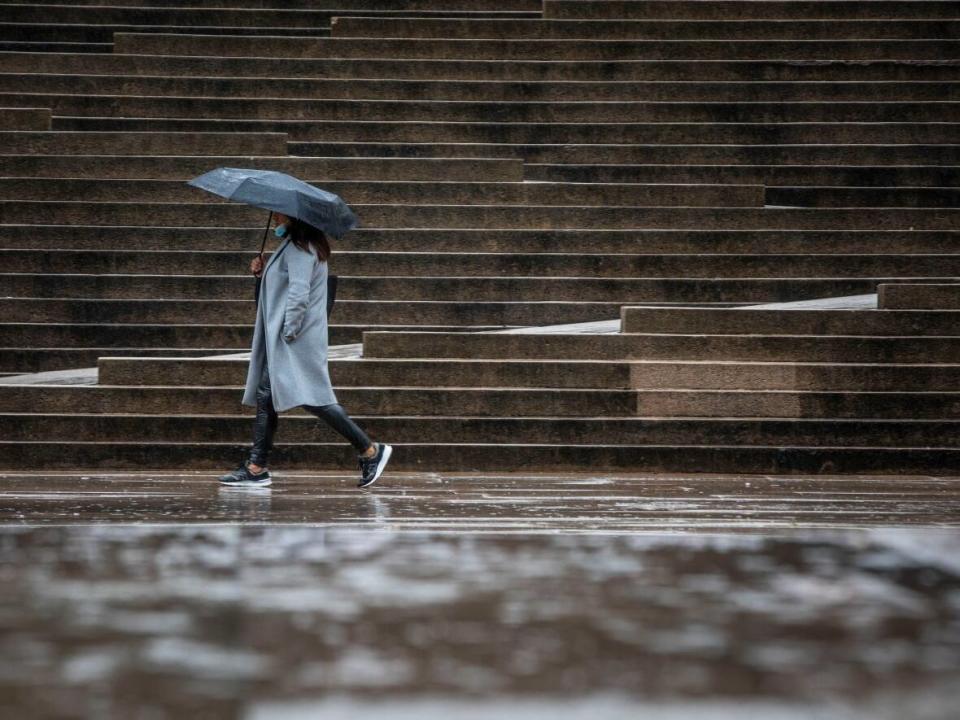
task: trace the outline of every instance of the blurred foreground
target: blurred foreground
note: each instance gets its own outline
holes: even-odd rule
[[[261,492],[223,491],[195,476],[106,476],[34,478],[6,475],[0,500],[6,522],[0,530],[0,716],[15,718],[447,718],[723,720],[826,718],[953,719],[960,696],[960,537],[955,486],[947,481],[765,478],[395,477],[372,494],[351,489],[345,476],[289,476]]]

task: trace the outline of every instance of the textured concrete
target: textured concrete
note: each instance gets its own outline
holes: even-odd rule
[[[824,0],[811,1],[765,0],[759,3],[752,0],[646,0],[640,3],[633,0],[544,0],[544,18],[596,19],[619,19],[623,18],[644,19],[722,19],[731,17],[757,19],[846,19],[867,18],[890,19],[929,18],[957,18],[955,2],[936,0]]]
[[[204,35],[115,32],[114,49],[121,54],[246,57],[270,56],[300,58],[338,57],[343,58],[463,59],[600,60],[752,60],[769,58],[803,60],[815,59],[872,60],[940,60],[960,58],[960,43],[954,40],[925,39],[853,40],[706,40],[530,40],[465,39],[299,38],[270,39],[237,35]]]
[[[891,310],[960,310],[960,284],[913,284],[905,283],[903,284],[879,284],[878,289],[879,303],[880,307]]]

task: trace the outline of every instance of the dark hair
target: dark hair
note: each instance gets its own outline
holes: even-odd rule
[[[294,244],[302,250],[309,252],[309,245],[313,246],[320,261],[327,261],[332,253],[328,238],[320,229],[296,218],[291,218],[286,227],[285,237],[289,237]]]

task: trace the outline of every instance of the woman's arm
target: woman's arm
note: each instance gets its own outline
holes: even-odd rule
[[[287,258],[288,279],[289,283],[284,316],[283,338],[288,342],[296,338],[301,329],[309,299],[310,281],[316,257],[312,252],[301,249],[291,242]]]

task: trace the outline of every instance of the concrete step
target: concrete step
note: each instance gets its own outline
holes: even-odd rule
[[[717,468],[717,472],[795,475],[828,474],[913,475],[952,476],[960,473],[960,452],[941,448],[894,448],[765,446],[643,445],[571,445],[499,443],[495,444],[408,444],[395,444],[391,470],[408,471],[500,471],[506,466],[518,471],[553,472],[585,471],[593,473],[611,471],[678,473],[683,472],[703,472],[704,468]],[[245,459],[249,452],[248,442],[194,445],[178,443],[135,442],[99,443],[34,441],[30,442],[0,442],[0,462],[4,468],[70,469],[103,467],[112,470],[131,468],[209,469],[219,473]],[[327,444],[313,443],[277,444],[272,455],[274,467],[309,470],[339,470],[356,466],[352,449],[341,441]]]
[[[234,348],[215,348],[125,347],[89,347],[85,348],[63,347],[4,347],[0,357],[0,367],[5,376],[82,368],[96,367],[98,358],[102,356],[191,357],[202,357],[214,354],[224,354],[232,352],[246,352],[250,350],[249,346]]]
[[[287,154],[287,139],[284,134],[268,133],[222,133],[94,132],[30,131],[0,131],[0,156],[13,155],[150,155],[221,156],[225,155],[274,156]]]
[[[283,0],[281,9],[298,10],[323,10],[341,12],[348,11],[352,14],[375,11],[396,11],[415,12],[428,15],[433,12],[449,12],[454,11],[476,13],[523,12],[535,14],[542,10],[542,0]],[[164,6],[170,8],[224,8],[235,11],[239,9],[261,9],[276,10],[280,0],[164,0]],[[155,8],[157,0],[121,0],[117,7],[127,8],[144,7]],[[70,6],[103,6],[108,4],[103,0],[71,0]],[[40,0],[32,5],[62,5],[64,0]],[[23,0],[0,0],[0,5],[21,4]]]
[[[498,158],[490,159],[424,158],[355,158],[268,156],[200,156],[38,155],[3,155],[3,174],[8,177],[31,178],[51,178],[46,182],[56,182],[55,178],[86,178],[101,182],[106,179],[172,180],[185,181],[218,166],[277,170],[305,179],[386,181],[390,180],[463,182],[468,181],[501,182],[518,182],[523,180],[523,162],[518,159]]]
[[[670,138],[687,135],[687,143],[701,143],[704,137],[716,137],[720,127],[698,124],[699,138],[680,126],[663,126],[657,136],[648,137],[645,144],[493,144],[410,143],[292,142],[289,151],[298,155],[329,155],[343,157],[379,156],[421,158],[438,157],[522,157],[533,172],[538,164],[557,164],[590,166],[611,165],[615,167],[638,164],[685,165],[709,164],[714,165],[906,165],[951,166],[960,164],[960,144],[937,144],[933,134],[936,130],[922,125],[894,126],[859,125],[863,143],[856,144],[848,128],[838,124],[819,124],[810,129],[785,124],[747,127],[732,131],[741,138],[728,137],[730,144],[670,144]],[[842,145],[831,141],[814,145],[818,131],[822,140],[829,135],[851,135]],[[897,134],[904,141],[922,132],[924,142],[894,144]],[[725,127],[721,130],[730,137],[732,128]],[[785,144],[769,144],[781,138]],[[797,144],[800,140],[811,144]]]
[[[878,304],[880,308],[892,311],[954,311],[960,309],[960,284],[955,283],[945,284],[931,283],[920,284],[879,284],[878,289]]]
[[[152,324],[42,323],[36,322],[28,323],[4,322],[0,325],[0,348],[60,348],[83,347],[107,348],[114,347],[222,348],[249,349],[252,336],[252,325]]]
[[[72,116],[56,116],[51,120],[55,130],[94,132],[182,132],[287,133],[291,141],[290,152],[295,155],[330,156],[367,155],[445,157],[529,157],[522,145],[657,145],[730,144],[739,145],[800,144],[822,142],[829,145],[858,143],[863,144],[960,145],[960,124],[951,122],[798,122],[682,122],[616,123],[425,122],[413,121],[258,120],[186,118],[139,118]],[[562,156],[572,151],[549,146],[550,157]],[[341,147],[344,142],[365,144],[354,149]],[[613,155],[613,162],[627,162],[629,156]],[[408,145],[422,143],[411,152]]]
[[[530,387],[634,389],[781,390],[909,391],[921,392],[937,388],[955,388],[960,380],[960,365],[927,365],[715,361],[636,361],[444,360],[368,359],[331,359],[329,366],[333,386],[389,387],[394,386],[443,387]],[[97,383],[101,385],[227,386],[243,388],[249,362],[245,359],[223,359],[123,357],[99,357]]]
[[[605,362],[476,361],[367,360],[331,358],[329,364],[331,380],[335,387],[348,386],[373,387],[535,387],[627,389],[631,387],[629,363]],[[98,361],[97,384],[102,385],[226,386],[242,389],[246,378],[248,359],[205,359],[101,357]]]
[[[836,20],[869,19],[928,19],[937,18],[952,19],[957,17],[956,3],[948,0],[822,0],[809,1],[767,0],[760,2],[753,0],[646,0],[640,3],[633,0],[545,0],[543,6],[544,18],[571,19],[705,19],[757,19],[808,20],[813,18]]]
[[[47,51],[53,51],[53,46],[65,44],[75,45],[95,45],[108,46],[119,33],[134,33],[140,35],[180,33],[195,37],[224,36],[238,36],[265,39],[269,37],[296,37],[304,39],[329,38],[330,26],[307,28],[264,27],[242,27],[218,25],[184,26],[160,24],[101,24],[91,17],[92,23],[60,24],[0,22],[0,39],[21,45],[13,49],[30,50],[23,43],[30,43],[38,50],[47,44]],[[98,47],[94,52],[109,52],[103,47]]]
[[[661,39],[642,40],[518,39],[303,38],[289,37],[270,39],[244,35],[137,32],[116,31],[114,35],[114,51],[123,54],[234,57],[354,58],[516,60],[758,60],[954,60],[960,58],[960,42],[947,39],[762,40],[758,39],[677,40]]]
[[[508,446],[518,444],[545,447],[544,438],[550,438],[550,446],[575,446],[588,452],[590,446],[646,444],[650,446],[719,446],[842,447],[902,448],[913,447],[950,448],[960,447],[960,422],[949,420],[899,420],[699,418],[577,417],[532,418],[493,418],[468,416],[451,423],[449,417],[350,415],[374,437],[408,445],[430,437],[438,443],[457,443],[465,446],[487,444]],[[131,438],[151,438],[151,442],[204,445],[210,443],[234,443],[239,451],[249,440],[252,410],[214,416],[196,413],[169,415],[144,414],[144,407],[131,414],[36,413],[0,413],[0,435],[8,441],[26,443],[43,437],[47,442],[129,444]],[[285,413],[277,428],[277,446],[290,448],[290,444],[334,443],[343,441],[314,417]]]
[[[558,182],[622,183],[627,182],[649,183],[666,182],[753,184],[757,183],[773,186],[802,186],[806,185],[858,187],[860,191],[869,186],[889,188],[944,187],[960,185],[960,166],[936,165],[873,165],[693,165],[654,164],[634,165],[604,165],[526,164],[523,169],[527,180]],[[774,187],[775,194],[788,197],[783,187]],[[807,204],[786,202],[772,204]]]
[[[102,322],[80,323],[0,322],[0,348],[105,348],[118,347],[223,348],[227,351],[250,350],[253,334],[253,321],[238,324],[216,323],[106,323]],[[436,325],[415,322],[411,324],[372,323],[368,324],[340,324],[333,322],[329,327],[329,341],[331,345],[357,343],[362,340],[362,333],[368,331],[421,330],[435,332],[459,331],[468,330],[462,324]],[[473,326],[469,330],[495,330],[510,326],[492,324]]]
[[[621,327],[623,333],[640,333],[741,334],[887,336],[905,335],[914,336],[934,335],[945,336],[953,334],[960,328],[960,313],[953,311],[867,310],[791,310],[627,307],[621,310]]]
[[[533,278],[537,277],[604,278],[695,278],[858,277],[960,275],[960,254],[902,255],[828,255],[612,254],[447,252],[370,252],[346,250],[336,252],[331,260],[330,270],[342,276],[376,278],[426,277],[431,278]],[[253,252],[240,256],[234,251],[201,251],[86,250],[0,249],[0,264],[6,273],[126,275],[209,275],[232,276],[246,274]]]
[[[960,36],[960,22],[955,15],[948,18],[897,18],[895,23],[886,18],[874,19],[742,19],[734,18],[712,19],[667,19],[645,20],[621,19],[601,20],[456,18],[392,18],[387,28],[380,19],[363,17],[338,17],[330,24],[334,38],[379,38],[456,39],[539,40],[602,39],[612,41],[628,39],[641,41],[660,40],[750,40],[754,41],[791,40],[803,42],[822,40],[951,39]]]
[[[451,277],[349,277],[340,275],[337,302],[350,299],[419,300],[472,302],[487,301],[578,301],[630,304],[671,302],[722,303],[741,304],[798,301],[816,297],[846,296],[874,292],[878,283],[912,281],[952,282],[954,277],[908,276],[865,278],[738,278],[546,278],[524,277],[495,278]],[[55,298],[232,299],[250,297],[252,306],[253,280],[250,276],[164,275],[17,274],[0,274],[6,292],[13,297]]]
[[[341,387],[336,390],[337,400],[353,414],[403,415],[456,417],[470,415],[491,417],[628,416],[636,414],[636,390],[529,388],[431,388],[415,387],[379,388]],[[5,412],[142,413],[146,406],[155,414],[178,414],[188,406],[193,413],[216,414],[235,414],[240,408],[240,388],[206,387],[200,393],[196,387],[66,385],[0,385],[0,401]],[[289,415],[310,415],[301,406],[285,412]]]
[[[395,229],[357,229],[353,230],[341,243],[334,243],[334,251],[396,252],[479,253],[487,252],[529,254],[567,252],[573,246],[583,255],[733,254],[738,255],[854,255],[872,254],[911,255],[960,254],[960,231],[866,230],[862,231],[726,230],[589,230]],[[119,250],[134,246],[141,251],[230,251],[251,254],[259,250],[263,228],[219,227],[170,228],[133,226],[73,226],[33,224],[34,232],[25,235],[17,225],[0,225],[0,249]]]
[[[220,98],[159,96],[58,94],[6,92],[0,94],[0,106],[15,107],[48,108],[57,117],[185,119],[272,121],[302,124],[311,121],[473,123],[582,123],[592,125],[607,123],[768,123],[789,122],[904,123],[929,121],[934,118],[943,123],[956,123],[960,118],[960,101],[875,101],[871,102],[763,101],[750,100],[722,102],[691,101],[573,102],[561,101],[539,102],[395,100],[277,98]]]
[[[701,360],[697,361],[646,361],[630,363],[632,374],[631,387],[641,389],[741,390],[879,392],[929,392],[933,390],[955,388],[960,377],[960,366],[941,364],[874,364],[714,361]],[[174,358],[163,362],[180,364],[186,361]],[[238,384],[243,385],[243,377]]]
[[[347,0],[337,8],[315,8],[311,6],[291,9],[274,6],[265,8],[231,7],[131,7],[120,5],[103,5],[95,7],[72,4],[6,4],[2,14],[5,23],[51,25],[55,27],[84,25],[138,28],[144,26],[170,26],[186,28],[222,28],[240,32],[254,31],[263,34],[282,34],[278,32],[264,33],[265,30],[283,30],[293,35],[311,34],[321,27],[328,28],[333,17],[351,12],[351,0]],[[498,17],[511,19],[534,18],[540,15],[538,11],[485,10],[478,12],[466,8],[454,10],[433,9],[423,10],[396,9],[385,4],[379,8],[353,8],[382,24],[387,17],[391,20],[412,15],[434,17]]]
[[[417,204],[427,197],[439,205],[526,205],[641,206],[762,207],[764,203],[763,185],[685,184],[588,184],[570,183],[385,181],[369,180],[347,181],[307,175],[304,180],[322,185],[324,189],[337,194],[350,204]],[[8,177],[0,179],[0,200],[68,201],[79,202],[224,203],[220,197],[197,189],[180,180],[80,179]]]
[[[0,107],[0,131],[43,131],[51,129],[51,113],[49,109],[44,107],[33,108],[25,107]]]
[[[637,415],[647,417],[749,417],[792,418],[796,417],[901,419],[960,419],[960,393],[785,391],[635,390],[504,388],[384,388],[338,387],[337,400],[356,414],[504,417],[600,417]],[[187,387],[67,385],[0,385],[0,399],[6,412],[137,413],[148,407],[157,414],[177,414],[188,406],[193,413],[216,414],[236,413],[239,388]],[[301,406],[286,413],[310,415]]]
[[[738,102],[859,101],[954,101],[960,99],[960,82],[955,81],[782,81],[676,80],[599,82],[567,81],[531,82],[456,79],[442,80],[338,79],[158,76],[19,73],[0,73],[0,92],[64,95],[230,98],[268,98],[410,101],[559,102],[663,101]],[[77,114],[65,109],[62,114]]]
[[[860,208],[601,207],[514,205],[492,206],[445,205],[379,205],[353,204],[352,208],[366,228],[431,228],[550,229],[554,228],[633,229],[817,229],[843,230],[874,229],[952,230],[958,227],[960,210],[934,208],[878,208],[867,214]],[[127,203],[0,200],[0,224],[21,224],[24,217],[38,217],[51,224],[110,225],[153,225],[171,227],[261,227],[265,220],[264,211],[243,205],[222,203]]]
[[[815,207],[853,207],[857,206],[870,207],[943,207],[947,208],[960,206],[960,188],[945,187],[821,187],[808,186],[808,187],[766,187],[765,203],[769,205]]]
[[[0,373],[33,373],[96,366],[99,356],[153,356],[164,355],[202,357],[211,355],[249,352],[252,336],[252,322],[238,329],[247,338],[234,345],[214,345],[205,338],[193,343],[172,325],[152,325],[158,328],[167,328],[164,332],[153,333],[148,326],[139,326],[133,340],[123,336],[123,329],[133,325],[98,325],[103,345],[85,344],[85,332],[92,325],[73,325],[72,330],[50,331],[42,325],[14,324],[0,325],[0,335],[6,340],[13,337],[21,338],[23,342],[21,346],[1,344]],[[351,344],[360,342],[364,331],[372,329],[385,330],[429,330],[437,332],[464,330],[464,326],[450,325],[432,326],[419,324],[411,325],[343,325],[331,324],[329,331],[330,344]],[[185,338],[181,346],[171,346],[168,339],[175,336]],[[474,326],[471,330],[496,330],[505,326]],[[71,345],[72,340],[62,340],[71,335],[80,343]],[[216,336],[213,341],[224,339]]]
[[[373,300],[338,300],[332,320],[336,324],[349,323],[353,326],[394,325],[407,327],[421,325],[452,326],[527,326],[545,323],[555,324],[606,320],[617,316],[621,310],[618,303],[565,301],[524,301],[519,297],[516,301],[473,302]],[[82,299],[30,298],[0,298],[0,313],[6,322],[23,323],[125,323],[221,324],[255,323],[256,308],[249,298],[232,300]]]
[[[793,362],[888,363],[902,364],[923,363],[941,363],[956,364],[960,359],[960,336],[832,336],[661,334],[621,334],[593,335],[587,334],[487,333],[367,332],[364,336],[364,358],[429,358],[609,360],[697,360],[708,357],[715,361],[726,360]]]
[[[668,81],[809,81],[897,81],[957,81],[960,77],[960,62],[940,59],[920,60],[865,60],[856,63],[827,59],[808,61],[762,59],[741,61],[627,60],[612,59],[597,61],[554,61],[455,59],[407,59],[401,64],[390,59],[333,57],[320,59],[279,57],[166,56],[108,53],[0,53],[0,73],[28,73],[146,76],[177,76],[188,80],[207,77],[289,79],[416,80],[579,82]]]
[[[877,392],[762,390],[638,390],[638,414],[642,416],[709,417],[794,417],[904,419],[960,419],[960,393],[946,392]]]
[[[59,54],[77,55],[82,54],[102,54],[111,53],[113,49],[113,43],[52,42],[38,41],[21,41],[0,39],[0,53]]]

